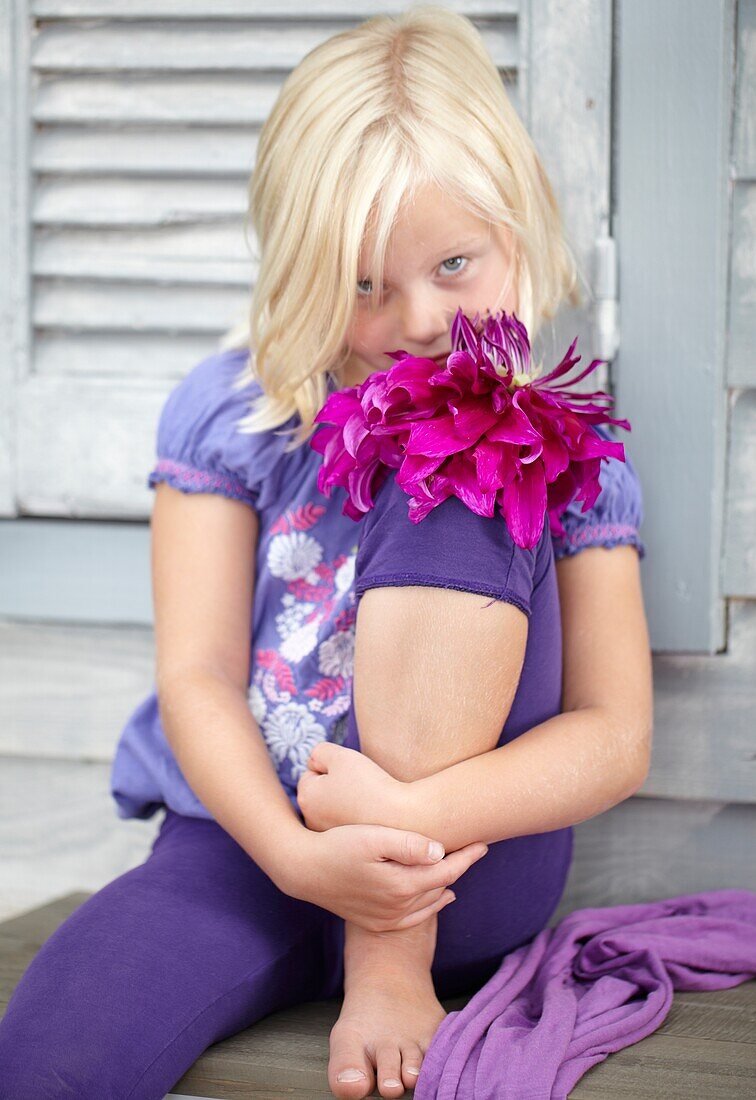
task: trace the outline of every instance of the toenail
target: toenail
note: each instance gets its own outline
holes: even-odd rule
[[[402,1082],[394,1078],[389,1079],[384,1079],[382,1084],[386,1087],[402,1087]]]
[[[419,1069],[412,1067],[405,1067],[405,1072],[417,1076],[419,1075],[420,1071]]]
[[[366,1076],[363,1071],[355,1069],[347,1069],[338,1074],[337,1081],[342,1082],[348,1082],[360,1080]]]

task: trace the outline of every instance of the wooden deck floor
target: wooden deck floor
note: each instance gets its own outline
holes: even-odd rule
[[[570,1100],[661,1100],[751,1100],[756,1094],[756,980],[728,990],[677,994],[667,1019],[656,1032],[589,1070],[570,1095]],[[210,1047],[172,1090],[171,1096],[214,1098],[218,1100],[276,1100],[287,1097],[333,1100],[326,1078],[329,1030],[339,1014],[340,1002],[331,1000],[311,1003],[270,1015],[242,1032]],[[87,893],[74,893],[0,924],[0,1014],[4,1013],[9,997],[38,948],[64,919],[86,899]],[[468,997],[441,1001],[448,1012],[463,1007]]]

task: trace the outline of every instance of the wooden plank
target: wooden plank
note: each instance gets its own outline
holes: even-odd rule
[[[300,18],[290,23],[278,20],[263,21],[256,12],[254,19],[223,21],[197,19],[178,24],[143,21],[86,23],[57,21],[40,26],[34,40],[31,59],[34,69],[41,72],[165,71],[169,72],[192,71],[290,71],[306,55],[331,36],[344,32],[362,20],[308,19],[304,6]],[[505,19],[476,20],[476,25],[495,64],[503,70],[516,65],[517,31],[515,20]]]
[[[0,615],[41,622],[64,623],[74,631],[86,624],[95,627],[99,624],[118,631],[152,621],[149,528],[146,524],[80,520],[76,523],[45,518],[25,518],[18,521],[0,521],[0,555],[5,567],[0,573]],[[72,680],[68,704],[72,728],[83,720],[76,693],[80,686]],[[57,739],[56,732],[64,720],[58,715],[50,726],[50,755],[66,755],[65,745]],[[110,751],[110,729],[104,726],[99,732],[102,760]],[[11,713],[10,730],[18,727],[17,719],[24,723],[23,715]],[[27,684],[35,682],[37,665],[27,671]],[[34,756],[35,749],[28,747],[20,750]],[[113,668],[114,679],[118,679],[119,671]],[[145,462],[145,482],[148,466]]]
[[[12,263],[2,262],[0,269],[0,515],[15,515],[14,494],[14,466],[12,446],[14,362],[8,351],[12,346],[15,326],[14,313],[14,272]],[[0,161],[5,165],[12,164],[15,142],[15,95],[11,20],[8,0],[0,2]],[[15,180],[7,170],[0,173],[0,255],[8,257],[12,254],[15,205]]]
[[[64,893],[97,890],[146,859],[158,828],[158,821],[125,821],[118,816],[108,788],[110,765],[83,761],[45,760],[34,761],[4,756],[0,761],[0,916],[13,916]]]
[[[576,309],[565,302],[554,319],[543,325],[536,340],[536,358],[556,365],[576,335],[583,368],[596,356],[594,321],[589,302],[596,241],[609,210],[612,62],[612,4],[606,0],[530,0],[521,13],[521,56],[520,69],[522,116],[556,193],[568,239],[586,281],[586,306]],[[607,387],[607,371],[601,366],[580,386],[592,390]]]
[[[33,218],[36,225],[84,226],[136,226],[141,227],[191,223],[206,223],[221,219],[225,222],[232,218],[238,219],[240,227],[247,208],[246,186],[243,180],[234,181],[213,179],[188,181],[93,178],[74,179],[64,178],[39,180],[35,190]]]
[[[752,1046],[745,1046],[739,1042],[673,1038],[655,1031],[638,1043],[610,1055],[608,1059],[591,1068],[570,1093],[570,1100],[599,1097],[603,1100],[660,1100],[690,1100],[691,1096],[705,1097],[709,1100],[751,1100],[756,1079],[756,1054]]]
[[[242,218],[214,224],[200,220],[185,225],[140,229],[47,228],[37,231],[34,237],[32,263],[35,276],[56,278],[154,283],[195,283],[236,285],[247,289],[257,281],[259,266],[245,240]]]
[[[158,285],[146,283],[100,283],[96,281],[39,279],[36,284],[33,319],[36,328],[73,329],[85,332],[107,330],[164,333],[172,331],[201,335],[221,334],[249,305],[249,292],[246,288],[221,284]],[[31,378],[21,389],[19,396],[19,421],[22,426],[27,404],[26,387],[35,382]],[[44,379],[42,387],[52,384],[53,379]],[[114,498],[112,508],[118,508],[120,502]],[[128,426],[124,422],[119,431],[125,432]]]
[[[73,331],[43,331],[37,334],[35,342],[34,373],[40,375],[89,375],[137,378],[141,377],[154,383],[158,372],[161,379],[178,381],[190,367],[216,350],[218,341],[212,334],[154,333],[120,333],[116,335],[105,332],[82,333]]]
[[[109,763],[120,731],[139,701],[152,691],[154,684],[154,631],[144,628],[123,626],[119,628],[30,622],[22,624],[0,619],[0,753],[21,757]],[[29,691],[32,669],[45,668],[45,691]],[[57,537],[55,553],[66,557],[65,539]],[[104,541],[102,535],[93,547],[93,554]],[[14,557],[5,553],[2,558],[11,565]],[[149,561],[144,564],[148,573]]]
[[[65,919],[69,916],[90,896],[91,891],[83,891],[68,892],[41,905],[32,907],[19,913],[13,917],[4,919],[0,927],[0,934],[3,938],[4,946],[11,940],[23,944],[30,948],[38,949]]]
[[[142,518],[152,502],[145,481],[153,460],[156,425],[169,387],[140,385],[107,378],[80,378],[32,377],[20,388],[18,437],[20,506],[25,513],[115,519]],[[200,303],[203,296],[197,287],[196,308],[206,308]],[[97,455],[96,477],[92,476],[92,455]]]
[[[310,19],[324,17],[352,17],[355,12],[354,0],[310,0],[306,4],[301,0],[254,0],[254,6],[250,5],[250,0],[212,0],[198,5],[196,0],[95,0],[32,0],[30,7],[35,16],[52,18],[101,16],[109,18],[147,18],[196,19],[198,14],[205,14],[211,9],[213,19],[248,17],[251,13],[257,18],[301,18],[304,11]],[[492,16],[509,17],[516,16],[520,5],[519,0],[445,0],[444,6],[468,16]],[[406,10],[406,0],[363,0],[359,10],[361,18],[367,18],[377,13],[400,14]]]
[[[621,267],[622,341],[616,365],[618,405],[633,426],[634,462],[645,491],[646,558],[643,569],[652,647],[657,651],[714,653],[725,646],[725,608],[719,589],[724,491],[721,460],[726,444],[726,409],[723,392],[727,265],[728,184],[726,171],[732,104],[732,77],[729,60],[734,50],[734,5],[724,0],[697,5],[694,19],[687,0],[671,0],[661,6],[651,0],[622,4],[617,47],[619,58],[617,133],[617,235]]]
[[[756,182],[736,182],[733,186],[733,200],[731,250],[727,381],[730,386],[756,387],[756,275]]]
[[[753,0],[740,0],[737,6],[737,80],[735,104],[735,118],[733,142],[733,167],[737,179],[756,180],[756,112],[753,107],[756,100],[756,5]]]
[[[731,404],[730,431],[726,493],[725,530],[722,586],[724,594],[745,597],[756,597],[756,461],[756,389],[735,391]]]
[[[39,532],[36,544],[28,529],[30,524],[0,525],[0,557],[9,567],[0,577],[0,614],[63,620],[58,622],[7,622],[0,629],[0,751],[45,757],[109,759],[117,726],[152,688],[153,646],[149,559],[149,529],[146,524],[60,523],[35,519],[31,526]],[[729,651],[716,657],[654,655],[655,729],[651,771],[639,794],[646,799],[712,800],[756,804],[756,757],[752,717],[756,708],[756,602],[733,600],[731,606]],[[40,665],[51,670],[45,693],[30,693],[26,687]],[[109,619],[134,623],[134,628],[86,626],[87,621],[108,624]],[[113,574],[131,577],[127,591],[113,585]],[[24,602],[17,594],[28,588],[34,594]]]
[[[35,172],[77,175],[81,173],[112,174],[129,179],[140,176],[177,176],[184,180],[191,177],[239,176],[246,179],[253,168],[259,136],[257,132],[242,126],[179,128],[137,126],[116,131],[103,126],[43,125],[36,129],[32,150],[32,166]]]
[[[642,789],[643,794],[652,797],[691,799],[711,798],[756,803],[756,746],[753,717],[756,712],[756,601],[730,600],[729,605],[729,635],[727,652],[712,656],[681,654],[655,654],[653,660],[654,702],[654,739],[651,771]]]
[[[211,76],[176,73],[169,75],[138,75],[128,81],[98,74],[43,78],[37,88],[31,110],[34,122],[71,124],[110,123],[118,125],[149,124],[207,124],[215,126],[239,126],[260,127],[270,112],[283,82],[283,74],[277,73],[244,76],[220,72]],[[512,76],[512,98],[517,105],[517,86]]]
[[[0,333],[0,517],[17,515],[16,490],[15,416],[16,418],[14,381],[28,370],[30,346],[29,267],[28,192],[29,188],[28,153],[28,63],[27,6],[24,0],[0,0],[0,163],[3,167],[0,173]]]
[[[636,796],[575,827],[574,857],[563,896],[550,923],[554,923],[573,910],[586,906],[606,906],[651,901],[693,892],[729,888],[756,890],[756,865],[753,859],[753,836],[756,825],[756,808],[752,805],[707,801],[673,801]]]
[[[175,123],[260,126],[269,114],[283,83],[282,74],[239,75],[219,73],[208,76],[175,73],[170,75],[141,75],[130,80],[95,74],[42,79],[38,84],[31,109],[34,122],[79,124],[105,122],[118,124]]]

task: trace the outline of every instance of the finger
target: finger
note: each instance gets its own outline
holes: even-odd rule
[[[321,752],[322,747],[322,743],[318,743],[313,749],[308,758],[307,763],[307,769],[318,774],[322,774],[327,772],[327,764]]]
[[[380,859],[390,859],[409,866],[420,864],[430,865],[437,864],[444,857],[444,848],[441,843],[419,833],[386,827],[380,830],[376,857]]]
[[[447,905],[456,900],[456,896],[451,890],[445,890],[439,899],[431,905],[404,917],[395,923],[392,927],[398,930],[413,927],[424,922],[434,913],[438,912]]]
[[[488,850],[487,846],[479,842],[475,842],[449,854],[442,862],[447,865],[447,872],[451,873],[453,877],[443,879],[444,884],[448,886],[455,881],[470,868],[472,864],[484,857]]]
[[[439,900],[448,891],[444,885],[433,889],[422,891],[416,895],[414,895],[406,905],[406,912],[402,915],[407,915],[426,908]]]
[[[481,842],[475,842],[449,854],[435,866],[408,868],[405,873],[410,883],[416,886],[418,894],[423,889],[430,889],[441,886],[449,886],[468,870],[471,865],[486,854],[489,848]]]
[[[310,754],[310,759],[314,758],[319,769],[327,771],[330,765],[336,761],[340,754],[359,752],[347,746],[325,740],[317,743]]]

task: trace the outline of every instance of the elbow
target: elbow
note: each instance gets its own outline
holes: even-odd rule
[[[632,757],[632,765],[628,768],[629,774],[629,788],[627,798],[640,792],[647,780],[650,772],[652,752],[653,731],[651,725],[637,733],[633,740],[634,751]]]

